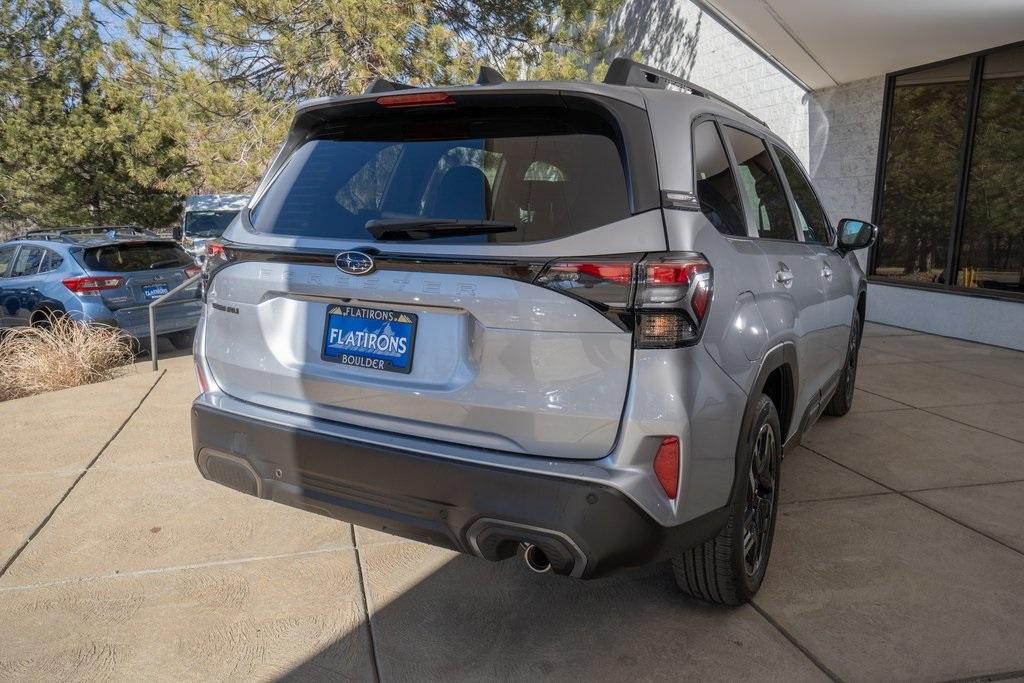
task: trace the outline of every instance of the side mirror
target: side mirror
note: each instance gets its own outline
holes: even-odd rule
[[[172,235],[174,240],[180,242],[182,238],[182,228],[179,224],[173,227]]]
[[[846,218],[841,220],[838,227],[837,249],[844,253],[869,247],[876,241],[878,233],[878,227],[867,221]]]

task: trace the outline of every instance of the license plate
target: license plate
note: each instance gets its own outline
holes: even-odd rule
[[[327,309],[322,356],[325,361],[391,372],[408,373],[412,370],[413,349],[418,315],[406,312],[341,305],[329,305]]]
[[[144,286],[143,289],[143,293],[146,299],[151,300],[156,299],[168,293],[169,289],[168,285],[163,283]]]

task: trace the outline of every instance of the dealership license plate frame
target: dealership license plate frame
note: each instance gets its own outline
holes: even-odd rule
[[[321,359],[334,364],[380,372],[390,372],[402,374],[408,374],[412,372],[418,323],[418,314],[406,311],[345,304],[331,304],[327,306],[320,348],[321,352]],[[331,355],[327,353],[329,335],[332,328],[332,317],[336,316],[348,319],[372,321],[372,318],[354,315],[352,311],[365,311],[394,316],[390,321],[400,325],[408,325],[410,328],[407,336],[408,348],[404,356],[407,360],[405,367],[395,365],[393,361],[375,356],[368,352],[346,351]],[[347,357],[366,360],[380,360],[385,364],[381,367],[375,367],[357,362],[352,362]],[[399,316],[407,316],[408,321],[399,320]]]
[[[170,289],[169,285],[166,283],[153,283],[155,284],[146,285],[142,287],[144,298],[149,301],[155,300],[169,293]]]

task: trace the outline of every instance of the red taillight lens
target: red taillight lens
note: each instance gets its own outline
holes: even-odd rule
[[[222,243],[214,241],[208,241],[205,247],[205,254],[206,258],[223,258],[225,251],[224,246]]]
[[[614,308],[624,310],[630,306],[636,263],[632,258],[626,259],[598,259],[560,260],[549,263],[537,277],[536,284],[558,290],[589,301],[604,309]]]
[[[678,493],[680,462],[679,438],[674,436],[664,438],[659,446],[653,462],[653,468],[655,475],[669,499],[675,500]]]
[[[651,256],[640,265],[640,281],[636,297],[636,306],[638,313],[636,343],[639,348],[673,348],[695,343],[699,337],[710,302],[713,289],[713,274],[709,262],[700,254],[663,254]]]
[[[391,108],[442,105],[455,104],[451,96],[443,92],[429,92],[427,93],[416,93],[391,95],[379,97],[376,101],[378,105]]]
[[[710,305],[713,289],[713,270],[702,254],[671,252],[651,254],[641,261],[642,254],[557,260],[546,264],[533,283],[554,289],[587,301],[624,329],[629,329],[631,321],[635,321],[635,343],[638,348],[675,348],[693,344],[698,340]]]
[[[190,278],[200,274],[202,269],[197,265],[190,265],[185,268],[185,274],[187,278]]]
[[[109,276],[107,277],[83,277],[69,278],[62,281],[65,287],[75,294],[88,294],[120,287],[124,284],[124,278],[116,276]]]

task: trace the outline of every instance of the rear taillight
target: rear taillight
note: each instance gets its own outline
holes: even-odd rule
[[[205,244],[205,256],[201,272],[203,276],[202,281],[202,297],[205,302],[210,286],[211,282],[216,272],[231,262],[231,254],[222,241],[212,240]]]
[[[215,259],[224,257],[225,249],[223,243],[213,240],[210,241],[205,244],[205,255],[206,259],[214,258]]]
[[[708,309],[713,289],[712,268],[701,254],[671,253],[651,255],[640,264],[635,307],[637,311],[636,344],[637,348],[672,348],[692,344],[698,340]]]
[[[64,279],[62,282],[67,289],[76,294],[89,294],[106,290],[114,289],[120,287],[124,284],[124,278],[116,276],[96,277],[86,276],[88,277],[80,277]]]
[[[630,255],[574,259],[561,259],[547,263],[535,280],[535,284],[557,290],[583,300],[599,310],[621,326],[633,329],[636,347],[641,348],[674,348],[693,344],[699,339],[713,293],[713,273],[709,263],[701,254],[676,252],[641,255]]]
[[[620,310],[624,312],[631,304],[634,277],[636,262],[631,258],[608,257],[610,258],[559,260],[547,264],[536,279],[535,283],[582,299],[604,310]]]

